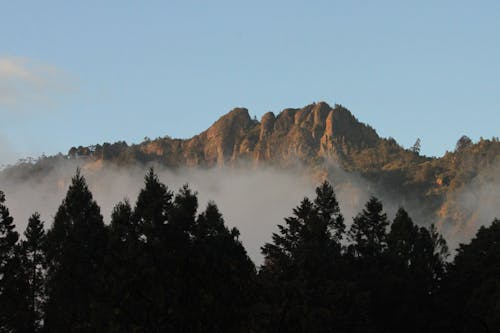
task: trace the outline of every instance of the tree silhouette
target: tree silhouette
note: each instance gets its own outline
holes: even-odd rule
[[[421,139],[419,138],[417,138],[416,142],[414,144],[410,149],[412,152],[418,155],[420,153],[421,147]]]
[[[389,223],[387,219],[387,215],[383,212],[383,205],[378,199],[372,196],[366,204],[362,212],[355,217],[352,225],[349,231],[348,236],[352,244],[350,248],[353,253],[356,257],[369,258],[380,256],[387,247],[387,227]]]
[[[346,228],[333,187],[326,181],[316,188],[314,199],[304,198],[262,248],[264,261],[258,273],[239,239],[239,230],[228,228],[216,204],[210,201],[203,212],[198,213],[198,194],[186,184],[173,194],[150,168],[133,209],[127,199],[118,203],[112,211],[110,225],[106,226],[84,178],[78,169],[47,233],[37,212],[31,216],[21,242],[5,202],[5,195],[0,190],[0,332],[304,332],[495,332],[500,330],[500,220],[495,219],[489,227],[481,227],[470,244],[461,244],[452,263],[447,262],[449,252],[446,242],[433,225],[426,227],[416,225],[404,209],[400,208],[391,224],[379,199],[371,197],[346,233]]]
[[[448,291],[448,301],[445,305],[451,309],[452,315],[450,319],[451,328],[459,332],[496,332],[500,330],[500,285],[499,281],[500,273],[500,220],[495,219],[489,227],[482,226],[469,244],[460,244],[448,277],[446,287]]]
[[[99,207],[93,198],[84,178],[78,169],[72,181],[67,193],[54,218],[54,222],[47,235],[47,258],[48,268],[47,285],[48,299],[45,310],[45,328],[53,332],[85,331],[98,330],[95,326],[94,316],[99,316],[102,296],[101,286],[104,254],[106,249],[106,231]]]
[[[143,243],[139,240],[140,231],[138,226],[132,216],[133,212],[128,200],[124,200],[116,205],[113,209],[111,216],[111,223],[109,229],[109,235],[108,246],[105,259],[105,269],[104,288],[106,291],[106,305],[103,317],[107,319],[103,325],[108,332],[121,332],[128,331],[132,332],[141,329],[143,324],[141,317],[143,309],[141,308],[142,300],[139,293],[143,290],[141,288],[143,281],[141,281],[141,267],[143,256]]]
[[[23,331],[28,330],[26,310],[28,306],[26,297],[24,297],[27,288],[23,274],[20,249],[17,243],[20,235],[13,229],[15,228],[14,221],[8,209],[5,205],[5,194],[0,190],[0,310],[0,332]]]
[[[314,203],[305,197],[298,207],[293,210],[293,216],[285,218],[285,225],[278,225],[279,232],[272,235],[272,243],[268,243],[263,246],[264,262],[259,275],[263,291],[263,315],[261,315],[261,330],[272,332],[323,332],[327,326],[331,331],[364,331],[366,327],[365,317],[361,312],[354,316],[356,306],[360,311],[365,305],[355,286],[344,278],[345,263],[341,256],[340,244],[345,228],[341,214],[331,185],[325,182],[317,188]],[[352,304],[359,300],[358,305]]]
[[[193,332],[249,332],[250,322],[249,322],[251,307],[255,298],[255,267],[238,238],[240,232],[235,228],[230,230],[225,226],[223,217],[214,203],[209,203],[204,212],[199,215],[194,226],[193,239],[187,276],[188,284],[189,304],[186,309],[190,317],[188,331]]]
[[[42,311],[45,299],[45,274],[46,260],[45,256],[46,238],[44,227],[44,222],[40,220],[40,216],[36,211],[29,219],[27,227],[24,233],[25,239],[21,243],[21,248],[23,260],[23,266],[28,288],[26,295],[29,306],[26,310],[29,318],[30,331],[35,332],[41,331],[43,315]]]
[[[389,264],[385,279],[392,281],[393,287],[397,288],[398,292],[388,291],[385,302],[396,305],[391,314],[392,320],[388,321],[391,331],[398,332],[402,331],[413,332],[432,331],[439,319],[437,314],[439,310],[436,305],[438,293],[444,273],[447,250],[446,243],[431,224],[430,230],[423,227],[417,227],[404,209],[400,207],[391,226],[388,236],[388,248]]]

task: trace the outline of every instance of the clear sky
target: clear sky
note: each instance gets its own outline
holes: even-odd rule
[[[165,135],[187,138],[207,128],[219,117],[234,107],[245,107],[258,118],[267,111],[278,112],[286,107],[300,107],[322,99],[331,104],[339,103],[350,109],[358,119],[373,126],[381,136],[392,136],[405,147],[411,146],[418,137],[422,139],[422,153],[438,156],[453,148],[458,138],[465,134],[476,140],[500,135],[500,1],[214,1],[26,1],[2,1],[0,10],[0,164],[15,161],[18,157],[65,152],[72,146],[125,140],[130,143]]]

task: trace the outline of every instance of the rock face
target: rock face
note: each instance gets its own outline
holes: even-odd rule
[[[155,160],[161,156],[165,164],[173,166],[185,165],[190,166],[203,166],[207,167],[227,165],[244,162],[258,164],[263,162],[282,165],[290,165],[299,161],[303,163],[309,163],[312,159],[326,157],[336,157],[341,145],[348,143],[352,147],[361,148],[375,146],[380,138],[372,128],[359,122],[349,111],[341,106],[330,107],[327,103],[322,102],[309,105],[301,109],[285,109],[276,116],[271,112],[266,113],[260,121],[252,120],[246,108],[236,108],[216,121],[209,129],[187,140],[161,139],[157,140],[160,146],[153,150],[149,149],[151,143],[143,144],[149,148],[141,149],[145,154],[146,159]]]

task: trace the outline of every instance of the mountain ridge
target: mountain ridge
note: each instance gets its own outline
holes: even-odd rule
[[[27,179],[42,174],[51,168],[51,161],[62,160],[72,160],[80,162],[83,168],[94,169],[106,168],[109,163],[122,167],[139,164],[145,165],[156,164],[170,168],[195,167],[199,168],[251,166],[256,167],[267,165],[283,168],[298,166],[305,167],[311,175],[319,180],[334,177],[339,171],[357,174],[369,181],[373,193],[384,193],[403,206],[415,206],[415,210],[420,210],[424,220],[437,221],[442,227],[465,228],[478,215],[475,208],[464,213],[458,203],[461,193],[471,184],[486,180],[498,187],[500,144],[497,138],[490,140],[481,139],[477,144],[465,137],[460,139],[456,150],[438,158],[419,155],[418,149],[405,149],[393,139],[380,137],[372,127],[359,121],[347,108],[337,104],[332,107],[325,102],[318,102],[299,108],[287,108],[277,114],[270,112],[264,114],[260,120],[252,119],[247,108],[235,108],[218,119],[204,131],[187,139],[175,139],[167,136],[130,145],[122,141],[86,147],[72,147],[67,154],[41,158],[35,162],[18,164],[2,171],[3,176]]]

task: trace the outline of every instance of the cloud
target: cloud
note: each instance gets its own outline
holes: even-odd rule
[[[241,233],[241,239],[250,256],[258,266],[262,263],[261,246],[270,241],[272,233],[278,231],[277,224],[284,224],[283,218],[292,214],[292,209],[298,205],[305,195],[314,199],[314,189],[320,180],[316,177],[312,177],[307,168],[282,169],[271,167],[241,166],[237,168],[215,168],[211,169],[189,168],[170,169],[156,166],[155,170],[161,180],[172,190],[176,190],[186,183],[199,194],[199,213],[205,208],[208,201],[214,200],[219,207],[228,226],[238,228]],[[7,195],[7,205],[15,219],[17,229],[20,233],[25,229],[29,216],[37,210],[49,226],[66,193],[77,166],[81,167],[96,201],[100,206],[105,221],[109,224],[112,208],[126,196],[133,205],[143,184],[143,179],[148,167],[136,165],[125,168],[96,161],[84,161],[61,158],[46,161],[44,172],[33,173],[30,178],[20,169],[15,172],[0,172],[0,189]],[[346,172],[337,164],[332,162],[327,165],[330,180],[333,185],[347,226],[351,225],[353,217],[362,210],[369,197],[375,194],[384,203],[384,210],[392,220],[399,206],[403,205],[417,225],[426,225],[437,221],[435,216],[425,215],[421,210],[420,202],[403,202],[401,198],[396,198],[360,175]],[[465,211],[471,218],[464,227],[453,230],[442,230],[452,249],[473,237],[480,225],[489,224],[494,216],[498,217],[499,187],[498,177],[500,165],[496,164],[478,175],[472,182],[456,195],[456,210]]]
[[[228,226],[238,228],[241,233],[240,238],[251,257],[258,266],[263,262],[260,247],[271,240],[272,233],[278,231],[277,224],[283,224],[285,216],[291,216],[293,208],[297,206],[304,197],[315,198],[314,190],[319,181],[304,168],[281,169],[272,167],[262,167],[241,166],[237,168],[215,168],[211,169],[183,168],[173,170],[157,166],[155,170],[161,180],[172,190],[176,190],[186,183],[198,193],[200,213],[212,199],[218,205]],[[17,176],[0,173],[0,186],[7,196],[7,204],[13,215],[19,232],[23,231],[31,214],[37,210],[49,227],[79,164],[95,199],[100,206],[105,221],[109,223],[113,207],[126,196],[134,205],[138,194],[143,185],[143,180],[148,168],[141,166],[117,167],[111,164],[103,166],[99,161],[94,163],[63,159],[49,165],[48,170],[35,177],[25,177],[22,173]],[[344,172],[335,163],[328,166],[333,176],[331,180],[334,186],[346,224],[350,225],[354,216],[360,211],[372,192],[372,185],[358,175]],[[398,205],[381,196],[385,209],[391,217]]]
[[[493,219],[500,216],[500,207],[498,203],[500,203],[500,160],[497,160],[488,167],[483,169],[462,188],[453,194],[456,205],[450,209],[460,216],[461,224],[452,225],[445,228],[444,233],[450,241],[451,248],[456,248],[459,243],[467,243],[476,233],[481,226],[489,226]]]
[[[61,101],[66,96],[74,90],[74,81],[69,74],[60,69],[50,65],[39,63],[30,59],[21,57],[5,57],[0,57],[0,112],[4,112],[17,115],[28,112],[37,112],[54,109]]]

